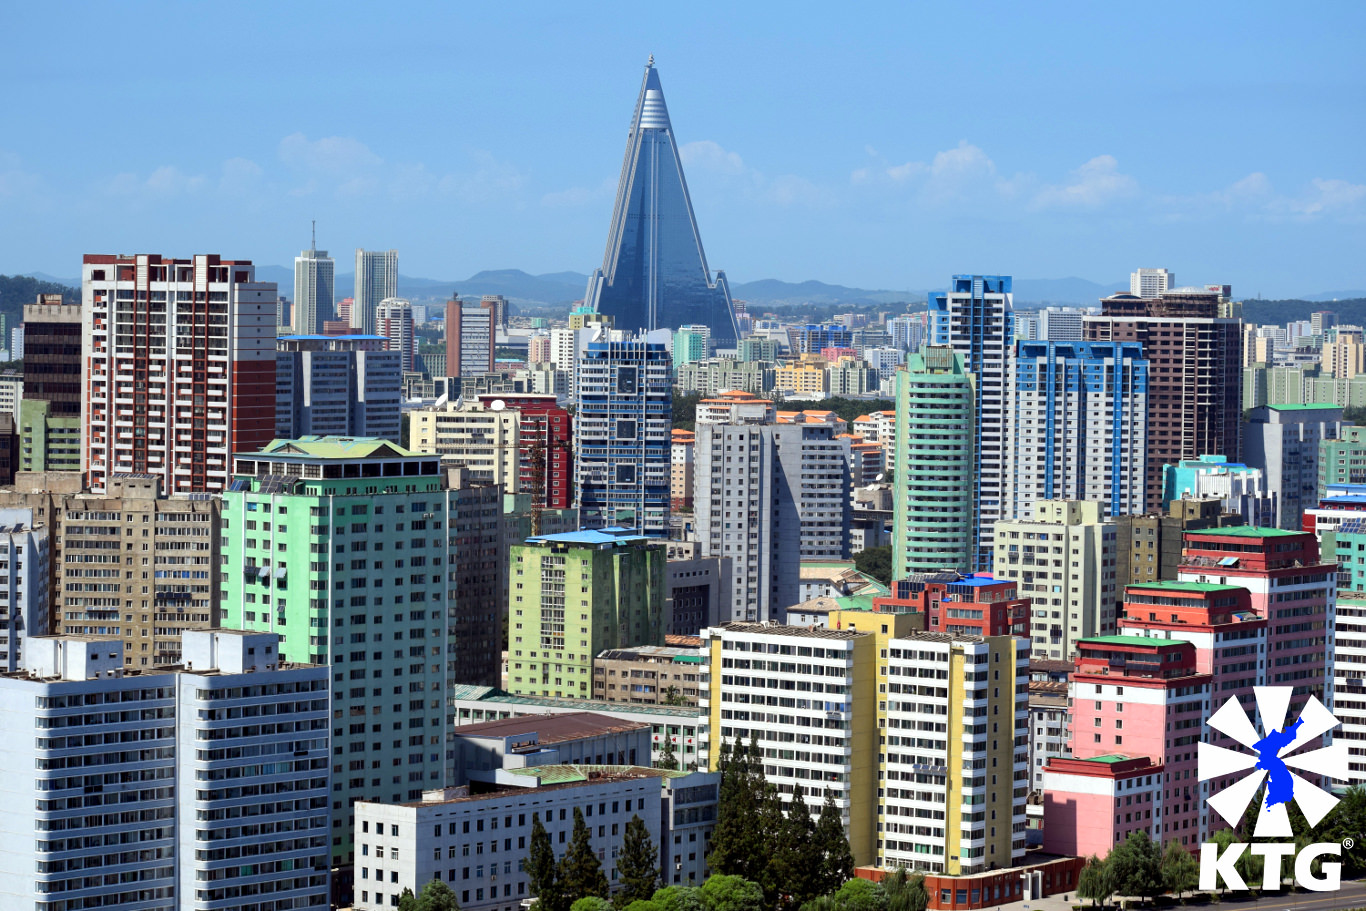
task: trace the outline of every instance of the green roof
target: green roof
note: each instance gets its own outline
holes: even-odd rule
[[[1108,764],[1113,764],[1127,761],[1134,757],[1130,757],[1114,754],[1109,754],[1100,756],[1092,757],[1082,761],[1098,762]]]
[[[424,455],[403,448],[392,442],[378,437],[354,437],[313,435],[292,439],[276,439],[261,449],[260,453],[237,453],[237,457],[249,457],[253,455],[293,455],[303,457],[334,459],[359,459],[377,457],[414,457]]]
[[[1230,527],[1190,530],[1187,534],[1234,537],[1265,538],[1298,535],[1304,534],[1304,531],[1297,531],[1266,527],[1242,526],[1234,526]]]
[[[693,774],[692,770],[670,770],[628,765],[594,765],[554,764],[504,770],[509,774],[536,778],[541,785],[564,784],[589,780],[591,773],[599,773],[603,776],[633,775],[643,777],[676,778]]]
[[[495,688],[479,686],[468,688],[468,692],[461,692],[462,687],[454,687],[454,698],[474,700],[486,703],[512,704],[561,708],[570,708],[580,711],[620,712],[638,714],[675,716],[681,719],[698,719],[701,715],[701,710],[694,706],[681,706],[622,703],[599,700],[517,695]]]
[[[1125,587],[1130,588],[1153,589],[1199,592],[1209,592],[1235,590],[1240,589],[1240,586],[1209,583],[1182,581],[1161,581],[1149,583],[1132,583]]]
[[[1306,403],[1304,404],[1269,404],[1265,407],[1275,411],[1297,411],[1310,410],[1333,409],[1343,407],[1332,403]]]
[[[1154,647],[1166,644],[1173,644],[1185,640],[1171,640],[1129,635],[1107,635],[1109,636],[1089,637],[1081,640],[1082,643],[1091,644],[1130,645]]]

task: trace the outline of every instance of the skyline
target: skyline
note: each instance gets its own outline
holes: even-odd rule
[[[1344,4],[1312,19],[1270,6],[1152,7],[1142,23],[1109,8],[1030,19],[1009,9],[990,16],[874,5],[868,15],[837,20],[710,7],[686,16],[628,16],[626,5],[587,18],[551,7],[514,26],[490,12],[415,5],[401,20],[366,22],[319,4],[283,8],[249,5],[222,22],[194,8],[138,3],[120,18],[23,7],[11,16],[15,50],[0,66],[14,96],[0,144],[0,271],[74,275],[85,252],[215,252],[283,266],[308,245],[310,219],[319,220],[318,246],[344,262],[351,250],[397,248],[403,275],[456,279],[486,269],[589,273],[602,264],[621,152],[645,59],[653,53],[663,77],[709,265],[739,283],[766,277],[887,289],[936,288],[963,272],[1116,282],[1141,265],[1172,268],[1182,283],[1231,282],[1238,297],[1276,297],[1366,288],[1359,252],[1366,241],[1366,168],[1360,159],[1366,67],[1350,47],[1366,12]],[[142,45],[156,53],[109,56],[108,49]],[[567,38],[592,30],[595,54]],[[49,36],[59,34],[64,51],[54,60]],[[132,112],[116,110],[126,98],[144,102]]]

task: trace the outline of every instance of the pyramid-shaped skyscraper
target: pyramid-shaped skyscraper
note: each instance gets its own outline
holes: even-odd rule
[[[734,310],[723,271],[711,275],[692,208],[677,144],[672,128],[653,56],[647,66],[631,125],[603,265],[589,280],[585,304],[613,317],[615,328],[632,331],[700,324],[710,327],[712,343],[719,348],[735,347],[738,336]]]

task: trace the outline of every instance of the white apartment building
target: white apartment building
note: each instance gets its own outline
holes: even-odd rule
[[[1037,311],[1038,326],[1036,339],[1051,341],[1080,341],[1083,337],[1083,321],[1086,311],[1080,308],[1056,307],[1048,307]]]
[[[350,315],[352,328],[363,334],[377,334],[376,313],[379,304],[386,299],[397,297],[397,250],[377,251],[368,251],[357,249],[355,255],[355,283]]]
[[[405,299],[390,297],[380,302],[375,311],[375,334],[387,339],[388,351],[399,352],[402,371],[410,371],[415,369],[416,342],[411,303]]]
[[[1116,581],[1116,531],[1114,521],[1103,519],[1100,502],[1040,499],[1035,505],[1035,518],[997,521],[994,576],[1017,581],[1019,596],[1032,598],[1031,633],[1034,657],[1070,661],[1079,639],[1115,633],[1118,593]]]
[[[728,415],[715,400],[700,404],[695,427],[693,508],[701,555],[732,559],[730,603],[721,607],[721,619],[743,621],[782,620],[785,608],[803,601],[799,591],[801,561],[840,560],[849,557],[850,481],[850,440],[837,438],[834,424],[776,424],[769,403],[744,394],[732,394],[732,398],[744,397]],[[754,417],[764,406],[769,406],[764,417]]]
[[[8,770],[0,783],[0,832],[32,834],[10,839],[0,857],[0,892],[4,906],[54,911],[110,906],[131,911],[178,911],[183,908],[256,910],[329,908],[330,754],[327,668],[280,663],[277,636],[213,630],[186,632],[184,666],[125,673],[122,642],[100,638],[34,637],[20,671],[0,675],[0,759]]]
[[[317,250],[315,244],[311,249],[303,251],[295,259],[294,300],[291,324],[296,334],[311,335],[319,332],[323,322],[331,318],[334,310],[335,292],[335,261],[329,257],[326,250]]]
[[[251,261],[228,261],[214,255],[197,255],[190,259],[165,259],[156,255],[85,255],[83,264],[82,345],[83,354],[82,467],[94,492],[103,492],[110,473],[144,473],[158,476],[166,493],[206,493],[224,490],[229,480],[231,452],[254,451],[272,440],[275,422],[276,284],[255,282]]]
[[[521,411],[506,408],[495,410],[477,401],[467,402],[444,400],[429,408],[409,410],[404,416],[409,428],[409,449],[414,452],[439,455],[444,466],[466,468],[474,481],[504,485],[504,490],[515,491],[518,486]]]
[[[1156,268],[1152,269],[1140,268],[1130,274],[1130,293],[1145,299],[1157,299],[1165,292],[1176,287],[1174,273],[1164,268]]]
[[[46,635],[51,628],[49,580],[50,576],[49,529],[41,525],[35,526],[31,509],[0,509],[0,672],[13,672],[21,667],[25,650],[32,637]]]
[[[399,351],[386,350],[387,340],[379,336],[312,336],[284,336],[277,341],[275,437],[290,440],[309,435],[328,435],[354,437],[379,437],[396,443],[400,437],[403,368]]]
[[[24,377],[21,372],[7,371],[0,375],[0,413],[10,413],[18,419],[23,399]],[[11,355],[15,360],[22,359],[22,354],[17,356]],[[17,329],[13,331],[21,331]]]

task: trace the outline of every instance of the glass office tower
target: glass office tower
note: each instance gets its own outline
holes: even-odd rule
[[[590,277],[585,304],[613,317],[615,327],[631,332],[700,324],[710,327],[712,344],[719,349],[735,348],[738,337],[734,309],[723,271],[712,278],[700,238],[658,74],[650,57],[630,129],[603,266]]]

